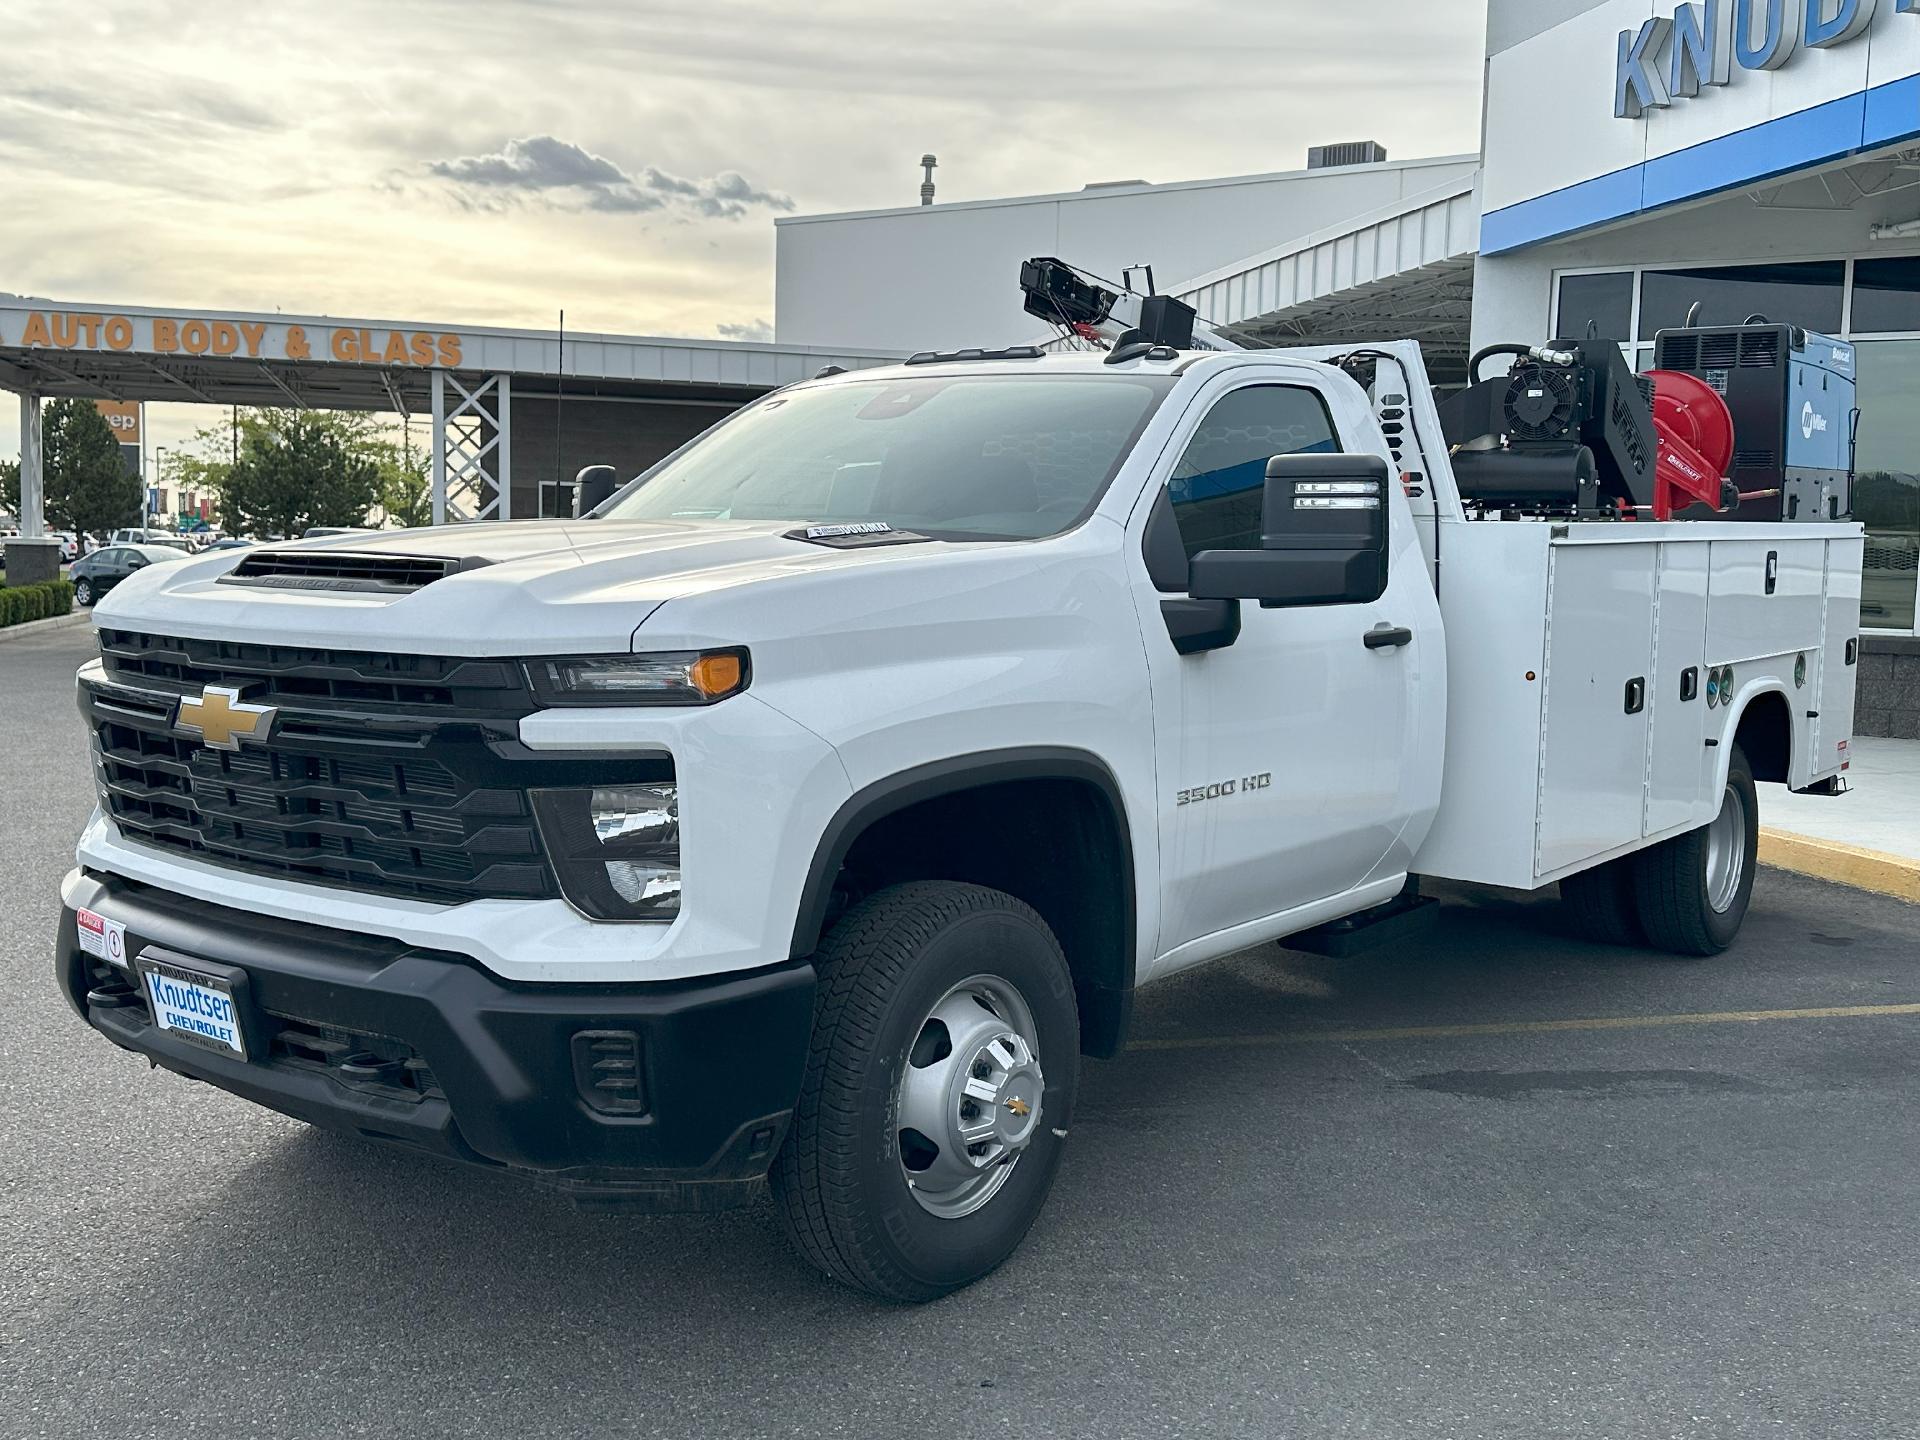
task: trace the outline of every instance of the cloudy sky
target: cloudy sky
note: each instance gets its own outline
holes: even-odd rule
[[[288,0],[91,0],[86,6],[0,0],[8,73],[0,92],[0,290],[84,302],[334,314],[477,324],[551,325],[560,307],[579,330],[752,338],[771,320],[774,216],[915,203],[922,151],[938,152],[942,200],[1073,189],[1101,179],[1169,180],[1298,168],[1310,143],[1375,137],[1399,157],[1477,150],[1485,0],[975,0],[933,7],[894,0]],[[209,417],[156,405],[149,420],[161,443]],[[17,449],[15,407],[0,403],[0,454]]]

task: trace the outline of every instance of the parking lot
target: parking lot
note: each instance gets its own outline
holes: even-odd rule
[[[92,799],[70,676],[91,646],[84,627],[0,645],[0,872],[6,886],[0,954],[0,1426],[7,1436],[915,1435],[1886,1436],[1920,1434],[1920,950],[1913,908],[1772,871],[1762,877],[1745,937],[1732,955],[1701,965],[1576,944],[1557,935],[1551,903],[1452,891],[1436,938],[1420,947],[1333,963],[1267,947],[1142,994],[1132,1052],[1088,1069],[1076,1134],[1051,1205],[1015,1260],[972,1291],[917,1311],[881,1307],[830,1286],[789,1255],[765,1206],[713,1219],[591,1215],[513,1181],[328,1136],[147,1066],[89,1033],[56,996],[47,971],[59,880]]]

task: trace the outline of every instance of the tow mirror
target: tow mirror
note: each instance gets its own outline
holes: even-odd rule
[[[1381,597],[1387,581],[1391,473],[1385,460],[1370,454],[1311,454],[1274,457],[1267,466],[1263,506],[1263,549],[1206,551],[1192,558],[1189,595],[1202,600],[1257,600],[1266,608],[1369,603]]]
[[[583,467],[576,474],[574,512],[575,519],[587,516],[620,488],[617,473],[614,466],[601,464]]]

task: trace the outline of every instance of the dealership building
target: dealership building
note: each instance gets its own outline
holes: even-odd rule
[[[1705,324],[1737,324],[1755,314],[1857,342],[1860,385],[1856,512],[1868,527],[1861,732],[1920,735],[1920,640],[1914,639],[1920,554],[1920,0],[1489,0],[1482,154],[1390,161],[1374,147],[1328,146],[1305,171],[1173,183],[1105,182],[1070,193],[777,220],[776,339],[855,349],[896,350],[1018,343],[1039,338],[1016,285],[1019,260],[1049,254],[1104,276],[1151,263],[1159,290],[1183,297],[1209,321],[1257,343],[1332,344],[1410,335],[1423,341],[1441,384],[1464,379],[1466,358],[1481,344],[1586,335],[1591,324],[1646,369],[1658,330],[1680,325],[1697,302]]]

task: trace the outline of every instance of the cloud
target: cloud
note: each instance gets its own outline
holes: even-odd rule
[[[689,179],[648,164],[631,175],[614,161],[550,134],[508,139],[499,151],[432,161],[426,167],[429,174],[448,183],[454,201],[469,209],[497,208],[504,197],[536,201],[556,209],[632,214],[672,209],[706,218],[740,219],[756,209],[787,212],[796,208],[793,199],[784,193],[755,185],[735,170],[723,170],[708,178]]]
[[[573,144],[548,135],[509,140],[500,152],[430,163],[430,172],[449,179],[472,184],[536,190],[570,187],[597,187],[632,183],[616,164]]]
[[[719,338],[730,341],[764,343],[772,342],[774,335],[773,326],[765,318],[757,318],[751,321],[742,323],[720,323],[715,327]]]

